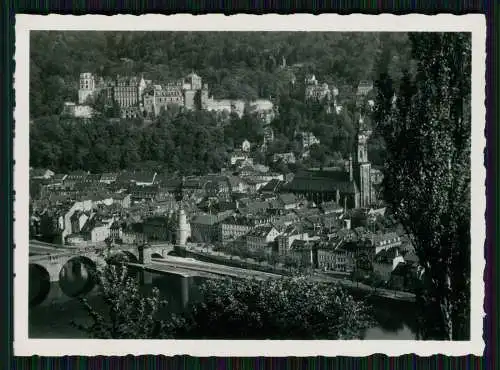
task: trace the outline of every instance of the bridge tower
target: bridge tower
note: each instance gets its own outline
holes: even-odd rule
[[[181,247],[185,247],[188,235],[188,227],[186,215],[184,210],[181,208],[179,211],[178,224],[176,246]]]
[[[144,242],[138,245],[139,264],[140,262],[142,265],[146,265],[151,263],[152,262],[151,255],[151,246],[149,245],[145,242]],[[152,276],[149,272],[145,271],[145,266],[143,266],[143,269],[139,273],[140,284],[143,285],[152,283]]]

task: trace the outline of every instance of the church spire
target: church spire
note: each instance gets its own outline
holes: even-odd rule
[[[371,165],[368,158],[368,142],[371,132],[367,126],[367,125],[362,114],[360,114],[358,120],[358,127],[356,140],[355,155],[355,176],[359,191],[359,207],[367,207],[371,202]]]

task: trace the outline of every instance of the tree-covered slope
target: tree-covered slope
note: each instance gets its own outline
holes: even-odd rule
[[[144,73],[145,78],[161,82],[181,77],[194,70],[210,85],[211,92],[215,97],[246,98],[266,97],[280,95],[287,87],[290,70],[279,68],[284,57],[288,66],[301,65],[300,70],[295,69],[298,79],[306,72],[314,72],[319,80],[341,85],[345,83],[356,84],[360,80],[374,77],[375,67],[384,50],[388,50],[392,61],[400,64],[406,62],[407,34],[316,32],[153,32],[37,31],[31,33],[30,88],[30,111],[32,118],[59,113],[65,100],[76,100],[80,72],[88,71],[108,76]]]

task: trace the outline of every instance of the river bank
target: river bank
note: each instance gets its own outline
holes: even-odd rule
[[[249,269],[270,273],[279,274],[286,276],[293,276],[294,272],[284,268],[275,266],[267,265],[251,261],[251,259],[244,259],[219,252],[204,251],[197,248],[190,247],[184,250],[185,256],[197,259],[201,261],[223,264],[227,266]],[[312,279],[319,282],[338,283],[351,291],[356,291],[368,295],[372,295],[392,301],[396,301],[415,302],[415,294],[402,291],[391,290],[380,288],[375,288],[362,283],[352,281],[346,278],[340,278],[318,271],[313,271],[310,275]]]

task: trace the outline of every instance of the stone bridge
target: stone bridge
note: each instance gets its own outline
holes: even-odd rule
[[[30,267],[35,266],[44,270],[44,275],[48,274],[50,282],[57,282],[66,273],[72,273],[68,269],[70,266],[71,262],[79,262],[79,265],[83,267],[94,268],[100,264],[103,264],[108,256],[123,256],[128,262],[137,263],[149,263],[152,258],[164,258],[170,253],[174,251],[174,246],[167,244],[159,244],[145,247],[143,252],[140,251],[138,246],[118,246],[110,248],[109,252],[102,248],[90,247],[79,249],[70,249],[52,254],[30,256],[29,261]]]
[[[103,265],[108,257],[121,256],[128,262],[139,264],[150,263],[153,258],[163,258],[170,254],[174,251],[174,246],[170,244],[154,244],[141,248],[137,246],[115,246],[107,250],[107,248],[89,247],[76,249],[60,248],[44,255],[34,255],[29,258],[30,303],[35,305],[45,301],[51,292],[51,287],[55,284],[59,285],[59,291],[70,297],[89,292],[94,288],[95,282],[89,277],[99,265]]]

